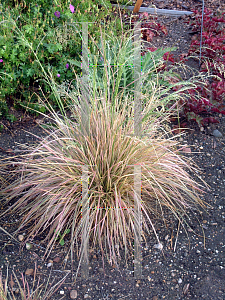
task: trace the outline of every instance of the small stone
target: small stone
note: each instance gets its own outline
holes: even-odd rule
[[[175,277],[176,275],[173,271],[171,274],[172,277]]]
[[[88,296],[90,295],[86,294],[84,295],[84,299],[86,299],[90,297]]]
[[[200,130],[201,132],[204,131],[204,127],[201,127]]]
[[[156,244],[152,247],[160,250],[162,250],[163,249],[163,245],[160,243]]]
[[[26,249],[29,250],[33,247],[32,246],[30,243],[26,243]]]
[[[183,152],[187,153],[191,153],[191,148],[186,147],[186,148],[183,149]]]
[[[165,240],[167,241],[169,237],[169,235],[166,235]]]
[[[34,270],[32,269],[28,269],[25,271],[25,275],[29,275],[30,276],[34,274]]]
[[[175,287],[177,290],[179,287],[178,283]]]
[[[19,235],[18,238],[19,241],[22,242],[24,238],[24,236],[23,235]]]
[[[58,256],[54,258],[53,261],[53,262],[58,263],[60,262],[61,258]]]
[[[71,290],[70,295],[71,300],[72,299],[76,299],[78,294],[76,290]]]
[[[60,293],[60,295],[64,295],[64,291],[62,290],[58,293]]]
[[[178,284],[181,284],[182,283],[182,279],[180,277],[178,280]]]
[[[158,300],[158,297],[157,296],[153,296],[152,300]]]
[[[103,268],[99,268],[99,272],[103,273],[104,271],[104,269]]]
[[[222,137],[222,133],[220,131],[216,129],[216,130],[213,131],[212,134],[213,135],[216,137],[220,137],[218,138]]]
[[[48,268],[52,266],[52,263],[50,261],[47,265]]]

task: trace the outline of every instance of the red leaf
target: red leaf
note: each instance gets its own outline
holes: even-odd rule
[[[161,30],[166,36],[168,33],[168,31],[165,25],[163,25],[161,26]]]

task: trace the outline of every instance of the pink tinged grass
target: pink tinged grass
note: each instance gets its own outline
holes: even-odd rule
[[[82,202],[81,193],[81,168],[75,164],[85,164],[90,166],[90,208],[102,207],[107,209],[90,210],[90,237],[102,247],[104,235],[109,248],[111,258],[116,259],[115,244],[119,243],[127,248],[131,247],[134,227],[133,172],[132,164],[141,164],[143,172],[142,177],[142,194],[148,197],[140,203],[141,209],[153,228],[151,221],[150,213],[158,213],[163,214],[164,206],[172,211],[176,216],[191,203],[190,199],[185,201],[183,199],[184,194],[190,194],[194,203],[202,203],[194,197],[191,189],[197,187],[182,168],[188,166],[174,151],[172,141],[156,138],[152,132],[151,137],[141,140],[125,134],[131,133],[132,123],[128,122],[127,126],[123,130],[121,126],[125,114],[119,115],[110,123],[109,117],[103,110],[101,113],[94,111],[91,117],[91,131],[90,136],[86,137],[82,135],[78,128],[72,128],[61,123],[62,129],[51,136],[51,141],[46,140],[38,150],[32,152],[42,157],[32,161],[33,155],[26,163],[25,173],[27,177],[13,192],[11,188],[11,197],[15,196],[30,187],[27,193],[22,196],[15,206],[18,209],[30,202],[26,209],[21,209],[26,212],[21,228],[31,220],[35,220],[36,224],[31,229],[30,235],[49,229],[49,233],[46,238],[50,238],[48,249],[51,250],[55,242],[56,231],[63,231],[67,227],[72,226],[71,235],[71,244],[77,238],[80,232],[78,228],[82,223],[87,224],[87,220],[81,219],[80,206]],[[148,230],[148,226],[144,220],[144,227]],[[161,211],[155,210],[158,205]]]

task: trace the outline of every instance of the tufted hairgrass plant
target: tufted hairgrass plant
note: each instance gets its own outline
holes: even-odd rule
[[[116,250],[118,244],[125,249],[125,255],[132,252],[135,217],[134,206],[134,165],[141,165],[142,191],[142,199],[138,199],[144,218],[142,235],[151,234],[150,229],[154,227],[154,222],[157,218],[165,219],[168,211],[180,220],[188,219],[188,210],[195,210],[204,207],[204,202],[199,195],[205,183],[200,184],[193,179],[188,172],[193,172],[197,175],[198,167],[189,159],[181,154],[183,148],[170,133],[165,125],[169,117],[176,109],[181,90],[187,90],[196,83],[189,81],[169,84],[162,81],[157,74],[147,79],[144,92],[141,96],[142,106],[142,129],[143,135],[137,136],[133,135],[134,125],[133,117],[134,113],[133,97],[132,93],[117,92],[111,96],[113,80],[109,80],[109,69],[104,67],[104,74],[96,72],[97,76],[91,76],[92,85],[88,87],[89,98],[83,92],[82,78],[75,77],[76,89],[72,94],[64,90],[66,97],[70,98],[70,105],[65,107],[59,88],[50,72],[42,71],[52,89],[61,108],[61,114],[57,113],[49,104],[47,107],[54,125],[45,130],[47,134],[37,145],[27,147],[27,153],[16,160],[17,168],[10,173],[19,177],[0,192],[6,203],[13,203],[5,212],[10,214],[16,212],[21,215],[21,223],[16,233],[26,227],[29,231],[27,237],[27,241],[43,233],[45,237],[41,242],[46,244],[46,254],[50,254],[56,242],[57,233],[62,233],[69,228],[71,235],[69,242],[72,254],[80,239],[83,226],[89,222],[88,233],[91,242],[101,248],[102,256],[109,251],[109,261],[117,263],[119,254]],[[82,217],[82,169],[84,165],[88,166],[89,181],[88,186],[89,218]],[[82,119],[81,101],[89,101],[89,130],[85,129]],[[121,64],[116,64],[114,73],[116,79],[125,61]],[[2,163],[2,168],[16,163],[8,160]],[[103,85],[99,88],[96,86],[102,76]],[[106,63],[108,58],[103,50],[102,57]],[[179,92],[172,89],[179,84]],[[81,247],[78,255],[82,259]],[[126,58],[124,50],[121,55]],[[46,100],[41,100],[45,106]]]

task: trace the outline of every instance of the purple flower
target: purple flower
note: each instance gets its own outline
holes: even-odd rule
[[[57,74],[57,77],[60,77],[60,74]]]
[[[67,62],[66,66],[67,70],[69,68],[69,64]]]
[[[61,12],[57,11],[53,14],[58,18],[60,17],[60,13]]]
[[[3,59],[0,59],[0,62],[3,62]]]
[[[70,4],[69,9],[70,7],[71,12],[74,13],[74,6]]]

